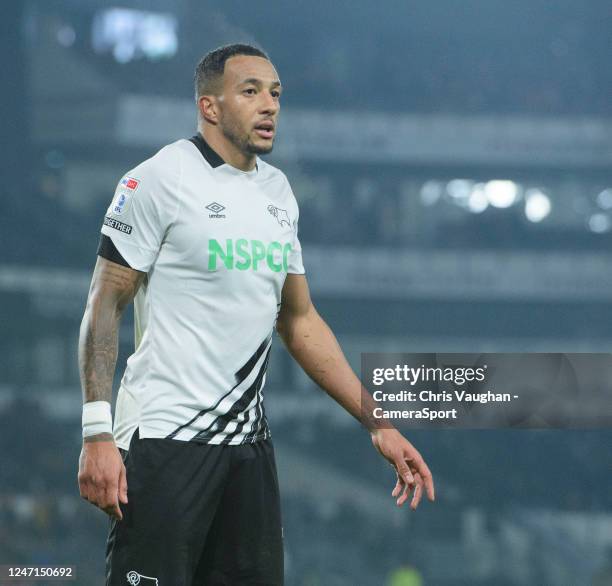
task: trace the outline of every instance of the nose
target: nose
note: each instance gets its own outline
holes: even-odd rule
[[[267,91],[260,92],[260,95],[262,100],[260,106],[260,113],[264,114],[273,115],[277,113],[280,106],[278,100],[271,93]]]

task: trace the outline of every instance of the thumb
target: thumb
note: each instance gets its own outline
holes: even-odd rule
[[[125,465],[122,464],[120,472],[119,482],[118,489],[119,499],[121,503],[128,504],[127,487],[127,483],[126,470]]]

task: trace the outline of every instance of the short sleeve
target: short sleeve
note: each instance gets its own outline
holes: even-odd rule
[[[305,270],[302,257],[302,250],[298,235],[298,229],[299,211],[296,202],[296,220],[293,222],[294,234],[291,252],[288,256],[288,265],[287,272],[291,274],[305,274]]]
[[[169,156],[160,156],[163,150],[154,157],[149,159],[127,173],[118,183],[113,199],[105,214],[101,232],[110,238],[118,251],[132,269],[145,272],[149,271],[157,256],[166,231],[176,217],[178,205],[178,195],[180,180],[180,161],[173,161]]]

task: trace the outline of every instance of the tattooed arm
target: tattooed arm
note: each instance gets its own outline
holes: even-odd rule
[[[89,292],[87,303],[80,330],[79,343],[79,369],[84,402],[103,401],[112,402],[112,386],[118,351],[118,332],[122,314],[126,306],[132,301],[146,274],[98,257]],[[122,519],[119,502],[127,502],[127,485],[125,477],[125,468],[111,433],[103,433],[84,438],[80,459],[78,480],[81,496],[116,518]]]
[[[112,385],[118,350],[118,329],[123,310],[133,299],[146,274],[118,264],[98,256],[91,284],[84,316],[81,324],[79,343],[79,367],[84,403],[101,400],[110,402],[112,397]]]

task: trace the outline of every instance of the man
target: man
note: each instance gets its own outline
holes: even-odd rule
[[[128,173],[119,184],[104,221],[97,260],[80,334],[79,360],[83,394],[83,444],[79,468],[80,495],[112,516],[107,549],[107,585],[157,583],[161,586],[279,585],[283,583],[283,548],[276,466],[262,396],[274,325],[290,353],[317,384],[369,429],[374,445],[398,472],[393,494],[400,506],[413,494],[411,505],[416,510],[424,490],[434,500],[433,478],[417,450],[394,429],[381,429],[373,417],[368,393],[362,410],[362,386],[346,361],[336,339],[311,303],[297,234],[298,207],[285,175],[256,156],[272,151],[278,117],[281,86],[277,72],[264,52],[247,45],[230,45],[211,52],[197,66],[195,80],[199,132],[192,139],[175,141]],[[110,410],[121,313],[133,299],[135,309],[136,351],[129,359],[117,398],[113,429]]]

